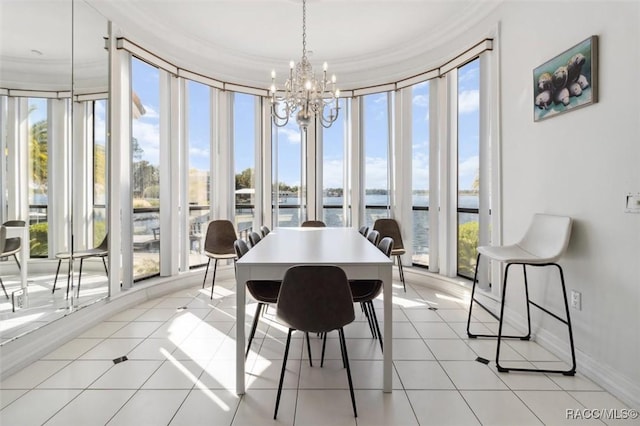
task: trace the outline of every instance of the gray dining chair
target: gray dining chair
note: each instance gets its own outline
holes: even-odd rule
[[[261,226],[260,230],[263,238],[270,233],[270,228],[264,225],[262,226]]]
[[[367,236],[369,229],[369,227],[365,226],[361,226],[358,232],[365,237]]]
[[[80,264],[77,293],[79,297],[83,265],[84,260],[90,258],[101,258],[104,266],[106,276],[109,277],[108,268],[106,262],[106,258],[108,255],[108,232],[99,245],[93,248],[85,250],[75,251],[73,253],[67,252],[61,252],[56,254],[55,256],[58,261],[55,278],[53,284],[52,293],[55,292],[58,277],[62,261],[65,260],[72,262],[77,259],[80,259]],[[71,283],[71,268],[69,268],[67,279],[67,285],[66,296],[68,299]]]
[[[206,279],[211,259],[214,259],[214,267],[210,298],[213,299],[216,272],[218,260],[235,259],[236,255],[234,244],[237,238],[235,228],[232,222],[228,220],[214,220],[209,222],[205,238],[204,253],[208,258],[205,274],[203,281],[202,288],[205,288]]]
[[[380,234],[378,231],[374,230],[373,230],[369,232],[366,237],[368,241],[370,241],[373,245],[377,246],[378,243],[380,238]]]
[[[248,238],[251,245],[253,247],[259,243],[260,242],[262,238],[260,234],[254,231],[253,231],[249,233]]]
[[[317,220],[306,220],[308,221],[304,221],[301,225],[301,227],[326,227],[326,225],[323,221]]]
[[[248,341],[245,358],[248,356],[260,317],[269,304],[276,304],[281,285],[281,281],[261,280],[252,280],[246,282],[247,289],[251,295],[258,303]],[[238,259],[242,258],[250,249],[244,240],[239,239],[234,242],[234,248]]]
[[[374,230],[379,232],[381,238],[390,237],[394,240],[394,247],[390,256],[395,256],[397,260],[399,274],[401,282],[402,282],[404,291],[406,292],[406,287],[401,256],[406,253],[403,243],[401,232],[398,223],[395,219],[384,218],[382,219],[377,219],[374,224]]]
[[[279,405],[292,333],[295,330],[311,333],[326,333],[338,329],[342,357],[347,373],[354,415],[357,418],[356,405],[343,327],[354,321],[355,317],[351,293],[345,272],[336,265],[298,265],[290,268],[286,271],[281,285],[276,311],[277,318],[289,328],[287,338],[278,389],[274,414],[276,420]]]
[[[21,250],[22,239],[19,237],[11,237],[6,239],[4,248],[0,252],[0,258],[8,257],[12,255],[19,269],[21,269],[21,265],[17,257],[17,253]],[[6,227],[24,227],[26,224],[26,222],[22,220],[10,220],[3,223],[2,225]]]

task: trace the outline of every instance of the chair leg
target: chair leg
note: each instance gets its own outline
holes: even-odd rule
[[[2,290],[3,290],[5,295],[8,300],[9,298],[9,297],[3,282],[2,281],[1,277],[0,279],[0,285],[2,286]]]
[[[73,260],[70,256],[69,261],[67,279],[67,285],[66,298],[68,301],[70,287],[73,285],[72,280],[72,264]]]
[[[477,255],[473,281],[472,288],[470,303],[468,315],[467,327],[466,328],[468,337],[473,338],[478,337],[470,332],[470,323],[472,315],[472,310],[475,299],[474,299],[477,281],[477,276],[480,260],[480,252]]]
[[[205,287],[207,274],[208,274],[209,265],[211,260],[211,258],[209,258],[207,264],[205,272],[205,275],[203,281],[202,288],[204,289]]]
[[[367,302],[361,302],[361,307],[364,313],[369,325],[372,336],[375,340],[376,337],[375,328],[372,322],[371,314],[370,313],[367,304]]]
[[[374,304],[373,306],[373,301],[368,301],[370,302],[367,302],[371,311],[372,317],[373,322],[374,322],[381,349],[381,352],[383,352],[383,343],[382,336],[380,330],[379,325],[375,311]]]
[[[305,336],[307,343],[308,355],[309,359],[309,363],[311,367],[313,367],[312,360],[311,350],[310,343],[309,333],[307,332],[305,332]]]
[[[106,262],[105,257],[102,257],[103,264],[105,269],[105,273],[108,279],[109,274],[108,272],[108,268]]]
[[[77,292],[77,296],[79,299],[80,289],[81,279],[83,263],[84,258],[81,258],[80,261],[79,278]]]
[[[510,265],[509,263],[505,270],[505,278],[503,286],[503,297],[501,309],[501,319],[498,331],[498,343],[496,353],[496,366],[499,372],[519,371],[528,372],[555,373],[560,373],[566,376],[575,376],[576,368],[575,350],[569,308],[563,271],[560,265],[556,263],[549,263],[551,264],[531,265],[540,267],[553,265],[557,267],[559,272],[563,295],[566,319],[560,317],[552,312],[532,301],[528,300],[527,305],[531,304],[546,313],[550,315],[567,326],[568,330],[572,362],[571,368],[567,370],[551,369],[535,369],[503,367],[499,362],[499,357],[500,339],[506,336],[501,336],[502,324],[502,315],[504,308],[504,303],[505,297],[507,272]],[[526,286],[526,278],[525,283]]]
[[[263,307],[263,303],[258,303],[253,322],[251,331],[249,336],[248,343],[246,351],[245,358],[246,359],[250,350],[251,344],[254,337],[257,326],[259,319],[260,313]]]
[[[212,282],[211,293],[210,299],[214,298],[213,297],[214,291],[215,279],[217,267],[218,259],[216,258],[214,262],[213,278]]]
[[[321,359],[321,368],[323,367],[325,355],[325,351],[327,338],[327,333],[324,333],[323,340],[322,350]]]
[[[277,413],[278,411],[281,394],[286,367],[291,337],[293,329],[289,328],[288,335],[285,350],[281,373],[279,383],[274,414],[274,421],[277,417]]]
[[[404,279],[403,267],[401,257],[399,254],[397,257],[399,273],[400,278],[403,285],[404,292],[406,292],[405,277]]]
[[[21,270],[21,265],[16,255],[17,254],[13,254],[13,256],[17,264],[19,270]]]
[[[470,303],[467,324],[467,334],[469,338],[476,338],[480,337],[489,338],[495,338],[498,336],[494,334],[475,334],[471,333],[470,328],[470,323],[472,315],[472,311],[474,303],[478,305],[497,320],[500,321],[501,316],[497,315],[486,307],[481,303],[475,299],[475,294],[477,282],[478,282],[477,277],[478,269],[480,262],[480,253],[478,253],[476,261],[472,290]],[[528,335],[522,336],[503,335],[502,338],[511,338],[525,340],[529,340],[530,331]],[[527,301],[528,299],[528,292],[527,294]],[[506,276],[506,270],[505,272],[505,278]],[[504,294],[503,299],[504,301]]]
[[[349,384],[350,392],[354,414],[353,416],[357,418],[357,412],[352,380],[347,351],[346,341],[344,336],[344,332],[343,328],[339,328],[339,334],[340,342],[343,359],[346,366],[348,380]]]
[[[55,291],[56,285],[57,284],[57,280],[61,264],[61,260],[63,259],[59,259],[59,260],[57,268],[56,273],[52,290],[52,295]]]

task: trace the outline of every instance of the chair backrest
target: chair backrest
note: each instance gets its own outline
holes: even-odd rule
[[[104,251],[108,251],[108,231],[105,235],[105,236],[101,242],[96,248],[97,250]]]
[[[249,248],[245,241],[241,239],[237,239],[234,243],[234,247],[236,254],[237,258],[239,259],[247,253],[248,253],[249,249]]]
[[[4,225],[0,225],[0,253],[3,253],[5,248],[6,240],[6,228]]]
[[[390,237],[385,237],[380,240],[380,241],[377,246],[379,250],[383,252],[387,257],[390,257],[394,246],[394,242],[392,238]]]
[[[361,226],[359,229],[359,233],[364,236],[366,237],[368,233],[369,229],[367,226]]]
[[[282,320],[290,327],[299,330],[309,332],[325,332],[341,328],[355,319],[352,295],[346,275],[342,269],[333,265],[298,265],[290,268],[286,271],[281,286],[277,304],[277,317]]]
[[[518,244],[522,248],[528,252],[549,262],[556,262],[564,253],[568,245],[570,237],[572,222],[570,217],[545,214],[535,214],[529,227],[523,237]]]
[[[254,246],[260,242],[262,238],[257,232],[253,231],[249,233],[248,238],[251,244],[251,246]]]
[[[307,220],[302,223],[301,227],[326,227],[326,225],[323,221],[315,220]]]
[[[270,233],[270,229],[266,226],[262,225],[260,229],[263,237],[264,237]]]
[[[204,248],[206,252],[217,254],[235,254],[233,243],[237,238],[235,228],[232,222],[228,220],[214,220],[209,223],[205,240]]]
[[[369,232],[366,238],[372,243],[372,244],[377,245],[380,238],[380,234],[378,231],[374,230],[373,230]]]
[[[383,218],[385,219],[377,219],[374,224],[374,230],[379,232],[381,238],[387,237],[391,237],[394,242],[394,249],[404,249],[402,238],[399,226],[395,219]]]
[[[27,223],[23,220],[9,220],[1,224],[7,227],[24,227],[26,224]]]

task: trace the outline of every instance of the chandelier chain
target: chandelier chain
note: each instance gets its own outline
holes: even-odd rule
[[[303,48],[303,52],[302,57],[306,59],[306,0],[303,0],[303,26],[302,24],[303,29],[302,40]]]

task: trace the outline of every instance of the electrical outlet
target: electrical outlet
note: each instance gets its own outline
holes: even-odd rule
[[[581,309],[581,293],[575,290],[571,290],[571,299],[570,303],[572,308],[577,310],[580,311]]]

